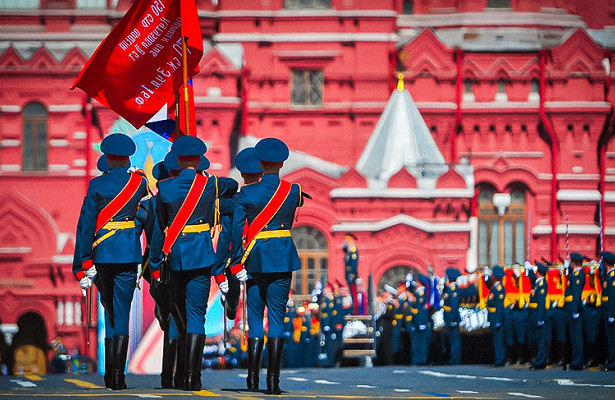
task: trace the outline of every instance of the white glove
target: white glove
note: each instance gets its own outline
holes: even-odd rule
[[[489,267],[487,265],[484,269],[484,274],[485,278],[486,278],[490,277],[491,273],[491,271]]]
[[[615,323],[615,318],[613,317],[609,317],[608,319],[608,323],[611,324]]]
[[[570,264],[570,260],[566,259],[563,264],[564,269],[568,269]]]
[[[247,270],[246,272],[245,268],[242,268],[235,276],[240,282],[244,282],[247,281],[248,277]]]
[[[87,290],[91,285],[91,279],[86,276],[86,277],[80,279],[79,282],[79,283],[83,290]]]
[[[537,326],[540,327],[544,326],[545,322],[543,321],[537,321]]]
[[[573,313],[572,315],[572,319],[576,321],[579,318],[580,314],[578,313]]]
[[[533,269],[533,268],[532,264],[528,261],[525,261],[524,266],[527,272],[527,270],[529,270]]]
[[[95,266],[93,264],[90,268],[85,270],[85,274],[90,280],[94,280],[95,276],[97,275],[97,271]]]
[[[225,295],[227,294],[229,290],[229,286],[228,281],[226,278],[224,281],[219,283],[219,288],[222,294]]]

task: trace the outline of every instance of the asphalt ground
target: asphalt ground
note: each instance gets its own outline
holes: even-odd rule
[[[280,386],[284,392],[281,396],[270,396],[265,393],[265,369],[261,371],[261,392],[247,391],[245,387],[246,370],[202,370],[202,379],[204,390],[195,392],[161,389],[159,376],[153,375],[127,375],[128,390],[114,391],[104,388],[103,377],[96,375],[73,375],[63,374],[36,376],[0,376],[0,399],[26,399],[30,400],[74,398],[129,399],[141,398],[180,399],[208,397],[223,399],[250,400],[277,398],[300,399],[427,399],[445,398],[466,399],[615,399],[615,372],[607,372],[594,369],[579,371],[565,371],[560,368],[550,368],[539,371],[531,371],[525,366],[513,366],[494,368],[482,365],[461,365],[457,366],[421,366],[403,367],[395,366],[367,368],[363,367],[323,369],[290,369],[282,370]]]

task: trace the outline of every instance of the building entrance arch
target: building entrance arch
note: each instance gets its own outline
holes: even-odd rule
[[[405,265],[398,265],[390,268],[386,270],[380,279],[378,285],[378,292],[381,292],[385,290],[384,288],[385,284],[387,284],[395,288],[396,288],[400,282],[406,282],[406,278],[408,274],[412,274],[414,280],[417,278],[419,272],[417,268],[411,266]]]
[[[19,317],[17,321],[18,330],[13,339],[12,345],[14,366],[13,364],[13,373],[17,375],[26,374],[45,374],[47,367],[47,353],[50,347],[49,343],[47,330],[43,317],[39,314],[35,312],[27,312]]]

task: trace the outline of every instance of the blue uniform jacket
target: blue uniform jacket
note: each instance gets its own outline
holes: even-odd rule
[[[91,259],[95,263],[140,263],[142,259],[142,251],[140,241],[140,232],[137,228],[122,229],[117,231],[93,249],[92,245],[97,238],[108,232],[105,228],[96,233],[96,220],[100,211],[115,198],[128,182],[130,176],[124,167],[112,168],[107,174],[93,178],[90,182],[86,196],[83,203],[81,221],[81,230],[77,232],[78,238],[80,258],[81,263]],[[141,198],[147,195],[147,180],[143,177],[140,187],[129,201],[110,221],[134,221]]]
[[[413,327],[417,330],[423,330],[429,324],[430,320],[428,311],[426,307],[427,301],[427,292],[425,287],[419,287],[416,292],[414,299],[411,304],[410,311],[412,315],[412,321]]]
[[[346,250],[344,259],[345,265],[345,277],[347,282],[353,282],[356,280],[358,272],[358,251],[356,246],[357,245],[353,244]]]
[[[268,203],[278,187],[281,178],[276,174],[265,174],[259,183],[243,186],[237,197],[237,201],[233,215],[231,251],[233,255],[231,265],[240,264],[243,253],[242,241],[243,229],[246,219],[250,225],[254,219]],[[249,273],[271,273],[290,272],[301,268],[300,260],[292,237],[284,237],[280,238],[262,239],[257,240],[244,266]],[[283,204],[271,221],[261,231],[288,230],[292,228],[296,208],[302,205],[300,185],[293,184],[290,192]]]
[[[504,321],[504,306],[505,290],[501,282],[496,282],[491,289],[490,292],[487,303],[488,313],[488,320],[492,326],[497,327],[501,326]]]
[[[156,202],[156,219],[150,251],[150,261],[153,272],[158,270],[163,259],[164,230],[171,225],[186,197],[196,175],[196,170],[188,168],[181,171],[176,177],[158,182],[159,190]],[[211,267],[215,261],[215,257],[210,230],[199,232],[181,233],[173,245],[168,258],[171,270],[176,271],[190,270]],[[215,177],[211,176],[208,180],[202,195],[196,207],[186,225],[208,224],[212,227],[214,220],[214,207],[216,192],[216,186]],[[230,192],[236,192],[238,185],[235,180],[218,178],[218,194],[220,198],[220,213],[229,216],[232,212],[232,202],[228,199],[221,197]]]
[[[603,287],[602,296],[607,298],[607,301],[603,302],[602,306],[605,310],[604,314],[604,318],[615,318],[615,269],[613,269],[607,273],[605,277]]]
[[[582,291],[585,284],[585,274],[582,268],[576,268],[568,279],[567,284],[565,291],[566,309],[568,315],[579,314],[581,310],[582,298]]]
[[[450,283],[445,289],[443,301],[443,305],[444,315],[443,314],[444,322],[449,326],[455,326],[461,321],[459,313],[460,300],[459,289],[456,283]]]
[[[530,313],[533,325],[537,325],[540,321],[544,323],[546,316],[547,285],[544,277],[539,277],[535,282],[533,290],[531,291],[529,303]]]

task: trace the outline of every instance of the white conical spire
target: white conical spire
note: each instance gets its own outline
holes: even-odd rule
[[[445,161],[410,94],[403,86],[403,75],[400,73],[398,86],[391,96],[355,167],[357,171],[367,178],[369,188],[386,187],[389,178],[405,167],[419,180],[424,173],[440,175],[445,169]]]

